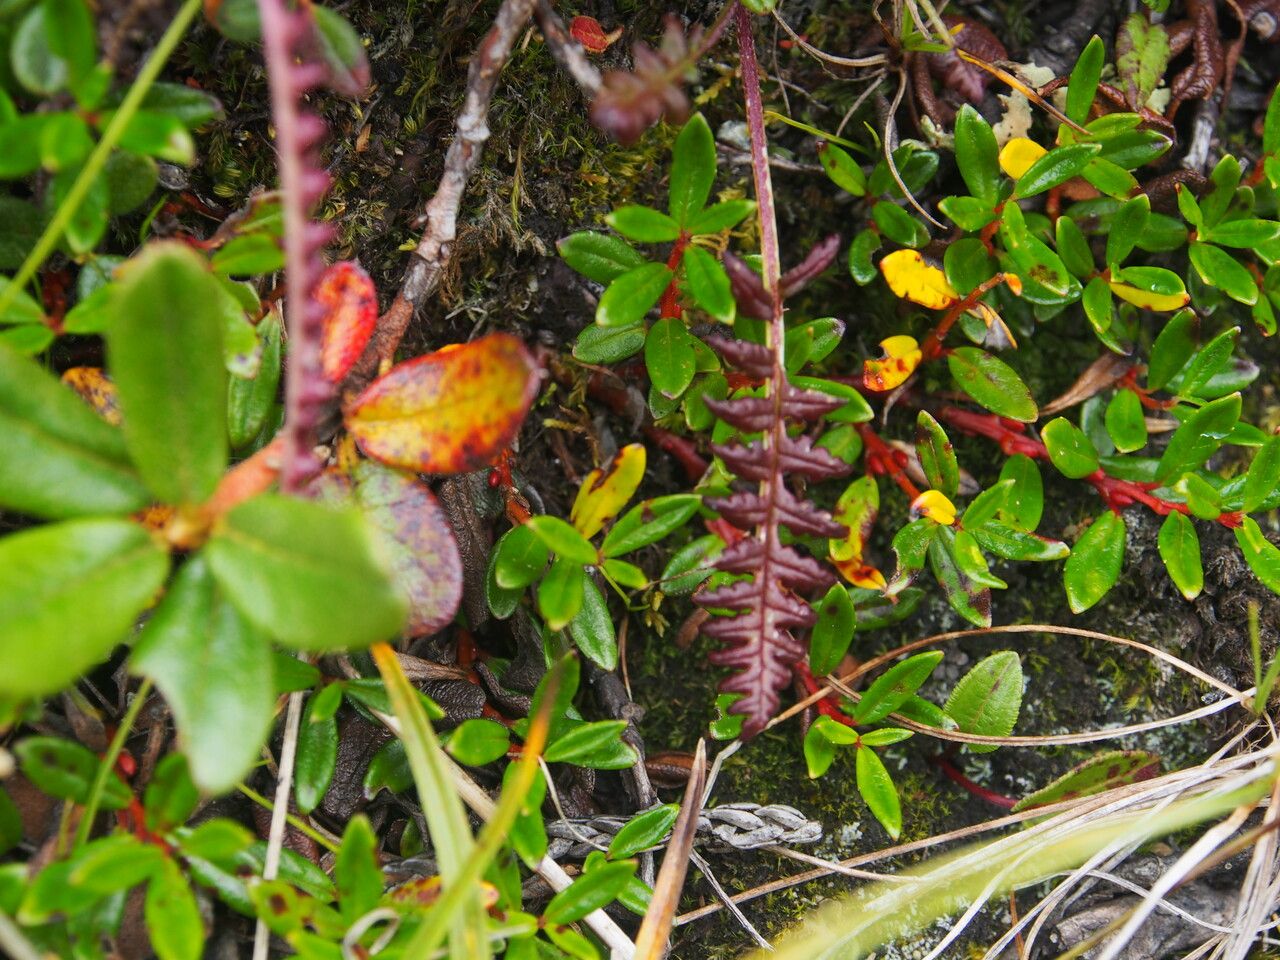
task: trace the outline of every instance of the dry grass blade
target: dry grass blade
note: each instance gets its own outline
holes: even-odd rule
[[[654,888],[653,896],[636,939],[636,960],[659,960],[666,956],[669,938],[687,871],[703,798],[703,787],[705,779],[705,742],[699,739],[690,777],[683,796],[681,811],[674,825]]]
[[[1078,133],[1092,136],[1086,129],[1066,116],[1063,112],[1043,97],[1033,88],[1009,71],[997,65],[988,62],[956,46],[955,52],[961,59],[989,73],[1046,111],[1060,123],[1068,126]]]

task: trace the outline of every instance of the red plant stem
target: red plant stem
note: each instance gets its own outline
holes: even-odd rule
[[[940,754],[930,759],[932,763],[937,766],[946,777],[972,794],[1002,809],[1011,809],[1018,803],[1015,799],[991,790],[978,784],[967,777],[944,755]]]
[[[905,455],[888,447],[874,430],[866,423],[856,425],[858,432],[863,441],[866,452],[867,469],[869,473],[889,476],[894,480],[907,496],[913,500],[920,495],[920,491],[905,473]]]
[[[669,431],[655,426],[647,426],[642,429],[646,437],[651,440],[661,449],[678,462],[690,480],[696,483],[704,476],[708,468],[708,463],[698,452],[696,446],[689,438],[680,436]]]
[[[679,298],[679,286],[676,274],[679,269],[684,251],[689,244],[690,236],[683,230],[675,242],[667,262],[668,269],[672,271],[673,275],[672,279],[663,293],[660,302],[660,319],[679,319],[682,315],[682,311]]]
[[[995,441],[1006,455],[1023,454],[1034,459],[1050,461],[1048,450],[1040,440],[1025,435],[1025,425],[990,414],[977,413],[950,406],[944,406],[936,413],[939,420],[951,424],[972,435],[982,436]],[[1161,484],[1154,482],[1145,483],[1114,478],[1101,468],[1082,479],[1094,487],[1109,509],[1118,513],[1125,507],[1139,502],[1161,516],[1174,512],[1190,514],[1188,505],[1165,500],[1152,494]],[[1239,512],[1224,512],[1214,519],[1226,528],[1238,528],[1243,518]]]
[[[957,319],[966,311],[973,308],[987,292],[1007,280],[1007,275],[999,271],[992,277],[977,286],[967,295],[950,306],[934,329],[925,339],[921,346],[922,363],[931,361],[939,356],[942,352],[944,340]]]
[[[849,716],[839,709],[837,696],[832,693],[814,702],[820,713],[847,726],[853,727],[855,724]],[[813,695],[821,689],[821,685],[815,679],[807,663],[801,660],[794,668],[795,676],[799,679],[805,690],[807,695]]]

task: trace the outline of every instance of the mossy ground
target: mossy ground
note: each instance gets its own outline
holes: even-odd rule
[[[492,135],[466,198],[450,271],[440,292],[411,329],[403,347],[408,355],[493,328],[510,329],[563,352],[591,319],[593,292],[555,257],[555,241],[575,229],[598,227],[605,212],[624,201],[661,204],[671,131],[660,126],[630,150],[611,144],[590,127],[581,95],[555,66],[539,38],[524,36],[502,78],[489,119]],[[357,0],[343,9],[367,39],[375,88],[360,105],[327,98],[320,104],[333,132],[328,154],[336,183],[324,208],[340,229],[334,256],[358,258],[377,280],[385,304],[395,291],[420,228],[415,220],[435,186],[461,97],[468,56],[490,21],[496,3],[383,4]],[[1132,555],[1123,586],[1087,618],[1073,620],[1064,603],[1060,564],[997,566],[1011,588],[995,600],[997,622],[1081,623],[1153,643],[1236,676],[1247,668],[1240,604],[1228,601],[1245,577],[1236,569],[1222,571],[1220,593],[1194,608],[1177,599],[1154,563],[1154,524],[1130,510]],[[1079,730],[1165,715],[1197,705],[1203,690],[1130,650],[1066,638],[1019,636],[947,646],[951,679],[964,663],[1005,645],[1021,652],[1029,681],[1019,732]],[[190,78],[223,100],[228,115],[205,132],[192,188],[201,197],[230,211],[275,178],[264,80],[257,54],[201,30],[170,71],[178,79]],[[873,850],[890,842],[854,790],[851,757],[841,757],[820,782],[807,779],[795,721],[759,737],[724,766],[714,800],[789,803],[824,823],[826,838],[811,852],[836,858]],[[691,608],[685,600],[668,600],[661,611],[669,625],[663,636],[632,619],[627,661],[634,699],[648,711],[641,728],[650,750],[689,749],[711,721],[717,672],[706,667],[704,641],[682,650],[673,643],[675,628]],[[832,373],[849,373],[888,333],[925,331],[930,320],[872,289],[858,289],[838,264],[793,307],[797,316],[837,315],[847,322],[846,346],[828,364]],[[888,753],[905,807],[904,841],[988,819],[1000,812],[948,782],[928,760],[937,747],[918,738]],[[785,261],[796,262],[814,241],[831,232],[852,232],[856,206],[819,173],[776,172]],[[1092,337],[1061,319],[1017,330],[1023,341],[1015,362],[1037,398],[1054,397],[1098,352]],[[972,778],[1017,797],[1088,755],[1088,749],[1010,750],[961,762]],[[796,115],[818,126],[833,127],[858,93],[794,51],[780,51],[777,67],[806,93],[789,92]],[[568,484],[544,417],[558,417],[562,391],[533,418],[522,439],[522,470],[552,508],[567,508]],[[865,33],[865,9],[812,3],[791,13],[813,42],[850,50]],[[753,901],[745,911],[768,937],[847,883],[836,878]],[[735,956],[748,941],[724,912],[678,931],[675,956],[691,960]],[[733,892],[806,868],[767,853],[710,854],[719,883]],[[963,626],[935,595],[911,621],[857,639],[854,653],[863,657],[926,633]],[[729,66],[713,54],[693,92],[715,128],[742,116]],[[1049,511],[1043,528],[1057,536],[1097,513],[1096,498],[1045,470]],[[1188,726],[1119,745],[1155,749],[1172,766],[1200,759],[1222,733],[1221,727]],[[621,4],[595,11],[607,27],[626,22],[629,37],[654,34],[661,6]],[[983,440],[959,440],[961,464],[985,481],[999,469],[998,453]],[[578,404],[584,428],[631,441],[633,425]],[[778,149],[814,167],[810,138],[775,124]],[[655,452],[645,493],[669,492],[681,482]],[[749,189],[747,167],[725,163],[716,188],[741,195]],[[564,450],[586,466],[598,445],[579,433],[563,432]],[[1258,392],[1257,418],[1276,420],[1274,379]],[[695,879],[684,907],[710,902],[709,886]],[[868,106],[846,128],[861,133],[873,114]],[[882,536],[873,547],[885,566],[892,560]],[[1209,550],[1228,552],[1227,539],[1216,538]],[[1215,636],[1214,625],[1227,622],[1231,637]],[[1006,5],[1016,29],[1020,7]],[[622,60],[619,46],[603,62]],[[1276,358],[1269,345],[1258,360]],[[777,85],[766,96],[781,103]]]

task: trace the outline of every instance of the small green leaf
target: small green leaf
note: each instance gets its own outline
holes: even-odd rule
[[[897,790],[888,771],[872,747],[860,747],[856,752],[856,783],[859,793],[873,814],[893,840],[897,840],[901,832],[902,822],[901,808]]]
[[[1083,172],[1085,168],[1098,154],[1100,146],[1094,143],[1077,143],[1054,148],[1036,160],[1016,183],[1013,199],[1024,199],[1038,194],[1059,185]]]
[[[941,199],[938,203],[939,209],[959,227],[966,232],[978,232],[995,218],[995,209],[977,198],[965,196],[949,196]]]
[[[855,196],[862,197],[867,193],[866,177],[861,168],[850,154],[838,146],[822,140],[817,147],[818,157],[827,175],[838,187]]]
[[[1184,597],[1189,600],[1195,599],[1203,589],[1204,580],[1199,539],[1193,522],[1183,514],[1175,511],[1170,513],[1162,525],[1158,537],[1158,549],[1172,580]]]
[[[332,695],[326,698],[327,691],[341,689],[331,685],[309,699],[302,720],[297,749],[294,798],[299,811],[305,815],[309,814],[319,805],[330,785],[336,771],[338,744],[338,731],[336,721],[326,702]],[[336,696],[334,705],[341,702],[341,696]]]
[[[1049,784],[1027,795],[1012,808],[1015,812],[1071,799],[1076,799],[1150,778],[1160,772],[1160,760],[1156,755],[1143,751],[1110,750],[1101,752],[1073,768]]]
[[[879,276],[879,272],[871,257],[881,246],[880,234],[870,230],[861,230],[854,238],[849,249],[847,262],[851,276],[860,286],[866,286]]]
[[[1162,481],[1200,466],[1216,451],[1238,422],[1241,408],[1241,394],[1234,393],[1204,405],[1189,416],[1174,433],[1159,462],[1155,478]]]
[[[1249,249],[1258,247],[1280,238],[1280,222],[1258,219],[1243,218],[1221,222],[1200,236],[1202,240],[1224,246]]]
[[[38,697],[61,689],[90,667],[107,657],[115,645],[123,640],[137,617],[153,600],[167,574],[170,562],[165,548],[144,529],[126,520],[104,519],[75,520],[31,528],[0,539],[0,664],[0,696],[19,698]]]
[[[569,624],[570,634],[579,650],[590,660],[605,670],[614,670],[618,662],[617,640],[613,622],[604,597],[588,575],[583,581],[583,600],[580,609]]]
[[[679,806],[675,804],[665,804],[638,814],[619,830],[609,845],[607,855],[612,860],[625,859],[659,844],[669,833],[679,812]]]
[[[599,556],[594,546],[569,523],[557,517],[549,515],[542,515],[531,518],[525,524],[557,557],[579,564],[596,564],[599,560]],[[508,581],[500,580],[503,585],[508,585]]]
[[[510,745],[510,734],[504,725],[486,718],[474,718],[463,721],[449,736],[446,750],[458,761],[469,766],[481,766],[495,761],[506,755]]]
[[[974,347],[957,347],[947,356],[948,366],[958,385],[981,406],[1001,416],[1027,423],[1034,422],[1038,415],[1038,409],[1026,386],[1014,370],[998,358]]]
[[[580,332],[573,348],[573,356],[584,363],[599,364],[613,364],[632,356],[643,348],[647,332],[641,322],[626,327],[602,327],[594,325],[586,327]]]
[[[682,320],[671,318],[664,318],[655,323],[650,329],[645,342],[645,360],[652,384],[666,396],[673,398],[680,396],[689,386],[696,372],[696,357],[692,338]]]
[[[545,568],[550,556],[550,547],[527,523],[510,529],[498,542],[493,552],[493,566],[494,580],[499,587],[509,590],[521,590],[536,581]]]
[[[669,209],[671,216],[678,225],[685,226],[703,209],[710,194],[716,171],[716,155],[714,138],[707,122],[701,114],[694,114],[685,124],[673,144],[670,176]]]
[[[543,912],[543,919],[547,924],[562,925],[573,923],[612,902],[628,884],[635,873],[636,865],[634,861],[625,860],[606,863],[576,878],[571,885],[554,896]]]
[[[590,766],[591,759],[605,752],[610,752],[621,743],[621,736],[627,726],[627,720],[609,720],[590,723],[580,723],[552,741],[545,750],[545,759],[549,762],[564,762]]]
[[[1257,452],[1249,467],[1244,484],[1242,509],[1247,513],[1255,510],[1271,497],[1280,484],[1280,436],[1272,436]]]
[[[1057,417],[1042,428],[1041,435],[1054,466],[1066,476],[1072,479],[1080,479],[1097,471],[1099,464],[1097,450],[1087,436],[1078,428],[1063,417]]]
[[[608,284],[628,271],[645,263],[643,256],[620,238],[610,234],[582,231],[560,240],[557,245],[558,252],[568,265],[578,272],[599,283]]]
[[[1197,396],[1204,388],[1230,361],[1240,333],[1240,327],[1232,327],[1217,335],[1193,355],[1177,387],[1178,396]]]
[[[232,375],[229,380],[227,405],[228,435],[231,446],[235,449],[242,449],[259,436],[275,403],[281,372],[282,324],[278,315],[272,311],[259,324],[256,332],[262,343],[262,351],[256,376],[246,377]]]
[[[204,927],[196,901],[188,882],[175,860],[166,857],[161,868],[149,881],[145,898],[144,913],[152,949],[159,960],[200,960],[205,940]]]
[[[836,668],[847,651],[852,640],[855,626],[855,612],[847,591],[842,584],[836,582],[816,605],[817,620],[811,632],[809,660],[812,671],[818,675],[826,675]]]
[[[1056,248],[1067,269],[1078,278],[1084,278],[1094,272],[1095,266],[1092,251],[1082,231],[1070,217],[1062,216],[1057,219],[1055,226],[1055,238]]]
[[[1043,482],[1037,464],[1024,454],[1016,454],[1005,462],[999,475],[999,481],[1012,480],[1013,484],[1004,505],[1000,511],[1000,516],[1014,527],[1027,531],[1035,530],[1041,519],[1043,508]]]
[[[100,761],[92,752],[79,743],[53,736],[33,736],[19,741],[14,750],[24,776],[43,792],[57,798],[69,800],[82,805],[88,801]],[[114,771],[108,774],[100,804],[105,809],[120,809],[129,805],[133,794]]]
[[[370,526],[355,508],[336,509],[322,504],[274,494],[261,494],[228,511],[204,549],[211,570],[227,596],[247,619],[287,646],[310,650],[329,650],[362,646],[394,636],[406,620],[407,602],[393,583]]]
[[[736,303],[733,297],[728,276],[720,262],[703,248],[691,245],[685,249],[682,259],[685,283],[688,291],[699,306],[715,319],[723,323],[732,323],[736,313]]]
[[[620,518],[605,537],[601,547],[602,555],[609,558],[620,556],[658,541],[683,525],[697,511],[702,499],[696,495],[675,494],[651,499],[638,504]]]
[[[1233,299],[1247,305],[1253,305],[1258,299],[1258,286],[1251,273],[1241,263],[1218,247],[1206,243],[1194,242],[1188,247],[1191,263],[1204,283],[1220,289]]]
[[[189,760],[192,778],[208,794],[218,794],[230,789],[243,778],[256,761],[271,726],[276,698],[271,650],[267,637],[246,621],[219,592],[204,560],[199,554],[185,563],[139,636],[129,665],[132,672],[153,678],[173,712],[182,746]]]
[[[880,201],[873,206],[871,212],[874,223],[884,236],[903,246],[914,248],[922,247],[929,242],[929,234],[927,228],[903,208],[889,201]]]
[[[13,75],[28,91],[39,96],[49,96],[56,93],[66,85],[69,73],[67,61],[54,51],[57,45],[55,37],[59,32],[55,11],[50,11],[45,4],[39,4],[30,9],[12,32],[8,61]]]
[[[1096,604],[1114,585],[1118,579],[1123,561],[1126,535],[1125,523],[1119,515],[1108,511],[1099,516],[1082,535],[1073,548],[1064,569],[1064,582],[1071,612],[1080,613]]]
[[[865,692],[854,709],[853,718],[858,725],[877,723],[893,713],[915,693],[931,674],[943,657],[942,651],[930,651],[914,655],[894,665],[878,677]]]
[[[961,731],[978,735],[1004,737],[1010,735],[1016,722],[1022,700],[1023,676],[1020,661],[1016,651],[1002,651],[993,654],[978,662],[957,684],[944,707],[945,713],[954,719]],[[985,744],[969,744],[967,748],[976,753],[992,752],[996,746]]]
[[[537,591],[538,608],[548,627],[553,630],[563,629],[576,617],[583,604],[587,576],[580,562],[559,556],[553,563],[539,585]]]
[[[1123,204],[1112,219],[1106,246],[1106,263],[1110,266],[1120,265],[1140,240],[1150,214],[1150,199],[1144,194],[1128,200]]]
[[[733,227],[755,212],[756,206],[754,201],[743,199],[735,199],[714,204],[698,213],[687,225],[687,231],[694,236],[716,234]]]
[[[951,443],[941,425],[926,411],[921,410],[917,418],[916,449],[920,463],[930,487],[941,492],[950,499],[955,499],[959,487],[960,475],[958,463]]]
[[[1080,125],[1086,122],[1095,96],[1105,58],[1105,46],[1100,37],[1094,35],[1085,46],[1078,57],[1070,75],[1066,103],[1066,116]]]
[[[962,177],[974,197],[993,207],[1000,199],[1001,176],[998,164],[998,150],[995,136],[986,120],[969,104],[964,104],[957,114],[954,133],[956,162]]]
[[[632,326],[640,322],[661,296],[672,278],[672,271],[662,263],[644,263],[626,271],[611,282],[601,297],[596,309],[595,320],[598,325],[618,327]]]
[[[1136,392],[1128,389],[1122,389],[1117,391],[1108,404],[1105,415],[1105,423],[1108,434],[1119,451],[1126,453],[1141,449],[1146,444],[1148,434],[1141,402]]]
[[[1199,323],[1194,311],[1186,310],[1178,313],[1165,324],[1153,344],[1148,367],[1147,383],[1150,389],[1163,389],[1186,364],[1194,352]]]
[[[225,294],[199,256],[189,248],[176,243],[151,244],[124,269],[111,302],[112,315],[107,328],[108,355],[124,420],[124,436],[130,453],[148,487],[165,503],[196,504],[210,497],[225,468],[228,452],[226,413],[227,388],[222,346],[224,321],[217,305]]]
[[[814,722],[805,735],[802,748],[806,763],[807,772],[810,779],[816,779],[824,775],[830,767],[835,758],[836,752],[835,745],[831,740],[824,736],[817,722]],[[828,719],[822,716],[818,719]]]
[[[379,863],[378,848],[379,842],[365,814],[357,814],[348,821],[334,864],[334,876],[341,916],[346,923],[351,924],[377,906],[382,893],[383,877]]]
[[[1255,520],[1246,516],[1240,526],[1235,529],[1235,536],[1249,567],[1263,584],[1273,592],[1280,593],[1280,550],[1268,540]]]
[[[611,212],[605,219],[606,223],[620,234],[631,240],[644,243],[657,243],[675,241],[680,233],[680,225],[669,216],[651,208],[639,205],[626,205]]]
[[[1032,562],[1044,562],[1062,559],[1069,555],[1070,550],[1064,542],[1040,536],[993,519],[971,532],[975,540],[984,550],[1007,559]]]

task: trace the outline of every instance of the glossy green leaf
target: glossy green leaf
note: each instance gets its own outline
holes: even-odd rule
[[[88,801],[100,762],[99,758],[80,743],[52,736],[35,736],[22,739],[13,749],[24,776],[39,789],[50,796],[68,800],[83,805]],[[120,809],[128,806],[132,797],[131,791],[113,770],[107,777],[99,805],[105,809]]]
[[[1246,512],[1251,512],[1257,509],[1272,496],[1280,485],[1280,436],[1272,436],[1256,453],[1249,467],[1244,484],[1242,509]]]
[[[233,375],[229,378],[227,406],[228,438],[233,449],[243,448],[259,436],[275,403],[281,374],[282,324],[277,313],[271,311],[258,325],[257,334],[262,344],[262,351],[256,376],[248,377]]]
[[[705,208],[687,224],[687,231],[694,236],[716,234],[735,226],[755,212],[756,206],[755,202],[747,199],[734,199],[717,203]]]
[[[1148,365],[1147,383],[1150,389],[1163,389],[1185,365],[1195,351],[1195,343],[1199,327],[1198,319],[1192,311],[1188,310],[1177,314],[1166,323],[1153,344]]]
[[[1138,243],[1145,228],[1150,214],[1150,199],[1144,194],[1128,200],[1123,204],[1112,219],[1106,246],[1106,262],[1108,266],[1120,265]]]
[[[1156,474],[1157,479],[1164,480],[1200,466],[1216,451],[1238,422],[1241,409],[1241,394],[1234,394],[1209,402],[1190,415],[1175,431],[1160,459]]]
[[[995,137],[989,125],[971,105],[965,103],[957,114],[955,124],[955,152],[958,169],[971,194],[976,198],[993,207],[1000,199],[1001,176],[998,164],[998,150]]]
[[[561,762],[592,766],[593,759],[605,754],[612,753],[621,742],[621,737],[627,726],[627,720],[608,720],[589,723],[580,723],[549,743],[544,755],[547,762]]]
[[[683,126],[673,145],[670,176],[669,209],[672,218],[681,226],[685,226],[706,204],[715,178],[716,168],[716,155],[714,137],[708,124],[702,114],[694,114]]]
[[[903,246],[914,248],[922,247],[929,242],[929,234],[927,228],[909,212],[896,204],[888,201],[879,201],[871,209],[872,218],[877,227],[884,236]]]
[[[593,564],[598,562],[599,556],[591,542],[567,522],[557,517],[549,515],[542,515],[531,518],[524,525],[530,530],[558,557],[580,564]]]
[[[167,550],[141,527],[121,519],[83,519],[32,528],[0,539],[0,663],[0,697],[37,697],[59,690],[105,657],[124,638],[137,616],[150,604],[169,570]]]
[[[892,666],[877,678],[863,694],[853,711],[853,720],[860,725],[877,723],[898,710],[919,688],[929,677],[943,657],[942,651],[930,651],[916,654]]]
[[[917,417],[916,448],[920,463],[930,487],[941,492],[949,498],[954,499],[959,488],[960,475],[959,468],[952,445],[941,425],[926,411],[921,410]]]
[[[728,276],[720,262],[702,247],[691,245],[685,249],[682,260],[686,287],[696,304],[718,321],[732,324],[736,313],[736,303],[733,297]]]
[[[504,725],[486,718],[474,718],[463,721],[450,735],[447,744],[447,751],[461,763],[471,766],[481,766],[495,761],[506,755],[510,745],[510,734]]]
[[[1204,283],[1220,289],[1233,299],[1248,305],[1254,304],[1258,297],[1258,286],[1252,274],[1240,262],[1220,248],[1207,243],[1195,242],[1189,246],[1189,254],[1192,265]]]
[[[879,276],[879,272],[872,260],[872,255],[882,246],[879,234],[870,230],[863,230],[856,234],[850,246],[847,258],[848,269],[853,279],[861,286],[866,286]]]
[[[998,358],[974,347],[958,347],[949,353],[947,358],[948,366],[958,385],[973,399],[983,407],[1001,416],[1027,423],[1034,422],[1038,415],[1038,409],[1026,386],[1014,370]]]
[[[521,590],[537,580],[545,568],[550,556],[550,547],[527,523],[511,529],[499,540],[494,549],[492,562],[495,583],[502,588],[509,590]]]
[[[603,595],[589,575],[583,579],[583,598],[581,607],[569,624],[569,632],[579,650],[590,660],[605,670],[614,670],[618,662],[617,640],[613,622]]]
[[[596,309],[595,320],[598,325],[615,327],[632,326],[640,322],[661,296],[672,278],[672,271],[662,263],[643,263],[617,276],[609,285],[601,297]]]
[[[1235,528],[1235,536],[1250,569],[1267,588],[1276,593],[1280,593],[1280,550],[1268,540],[1256,521],[1250,517],[1245,517],[1240,527]]]
[[[938,208],[959,227],[966,232],[975,232],[980,230],[993,220],[996,212],[991,206],[976,198],[965,196],[947,196],[938,201]]]
[[[1078,57],[1069,77],[1066,102],[1066,114],[1071,120],[1081,124],[1087,121],[1097,88],[1105,58],[1105,46],[1100,37],[1094,35],[1085,46]]]
[[[990,574],[985,561],[967,533],[958,534],[950,527],[940,527],[929,545],[928,558],[932,572],[942,588],[952,609],[976,626],[985,627],[991,625],[991,604],[990,587],[1003,588],[1007,584]]]
[[[836,748],[832,740],[823,735],[821,721],[830,719],[821,715],[807,730],[803,742],[802,748],[809,778],[815,779],[824,775],[830,767],[835,758]]]
[[[355,508],[336,509],[322,504],[274,494],[261,494],[230,510],[218,525],[204,550],[211,570],[227,596],[247,619],[287,646],[309,650],[329,650],[363,646],[393,637],[405,622],[408,601],[392,583],[391,573],[367,522]]]
[[[1043,482],[1037,464],[1024,454],[1017,454],[1008,459],[1002,467],[999,476],[999,481],[1012,480],[1013,484],[1000,513],[1001,517],[1013,526],[1026,531],[1034,531],[1039,524],[1043,508]]]
[[[330,707],[336,707],[342,698],[328,692],[341,689],[330,685],[310,698],[302,718],[297,749],[294,798],[300,813],[308,815],[319,805],[330,785],[336,771],[338,744],[338,728]]]
[[[693,339],[680,319],[664,318],[655,323],[650,329],[645,342],[645,362],[653,385],[665,395],[674,398],[682,394],[689,386],[696,371],[696,358],[693,345]]]
[[[588,326],[580,332],[573,348],[573,356],[584,363],[601,364],[613,364],[632,356],[641,351],[645,343],[646,331],[642,322],[623,327],[612,327]]]
[[[825,141],[818,143],[817,151],[820,162],[827,175],[838,187],[859,198],[867,193],[866,177],[861,168],[853,157],[840,147]]]
[[[620,518],[606,536],[602,544],[601,553],[608,558],[620,556],[658,541],[683,525],[697,510],[701,502],[700,496],[676,494],[652,499],[638,504]]]
[[[1203,233],[1200,237],[1204,241],[1230,247],[1252,249],[1280,238],[1280,222],[1253,218],[1243,218],[1223,221]]]
[[[815,606],[817,618],[810,635],[809,660],[812,671],[819,676],[825,675],[836,669],[852,641],[855,625],[855,612],[848,593],[843,584],[835,583]]]
[[[680,232],[680,226],[672,217],[651,208],[639,205],[626,205],[613,210],[605,219],[606,223],[620,234],[631,240],[644,243],[655,243],[670,242],[676,240]]]
[[[383,879],[378,855],[379,840],[365,815],[360,813],[348,820],[334,864],[334,877],[340,911],[344,921],[350,924],[376,907],[382,895]]]
[[[902,826],[902,814],[897,790],[885,765],[872,747],[860,747],[856,752],[856,783],[859,793],[873,814],[892,839],[896,841],[900,835]]]
[[[112,315],[107,328],[108,356],[124,420],[124,436],[131,455],[148,487],[162,500],[176,504],[201,502],[211,495],[226,466],[228,450],[226,414],[226,373],[222,358],[223,318],[217,306],[226,294],[195,252],[177,243],[149,245],[124,271],[111,302]]]
[[[1078,614],[1095,605],[1117,582],[1124,557],[1126,529],[1123,517],[1108,511],[1100,515],[1089,527],[1075,544],[1064,569],[1064,583],[1071,611]]]
[[[538,586],[537,592],[538,608],[548,627],[553,630],[563,629],[576,617],[583,604],[585,585],[587,577],[580,562],[563,557],[557,557]]]
[[[25,513],[49,518],[130,512],[145,506],[150,497],[129,463],[122,432],[106,423],[86,404],[35,361],[0,342],[0,427],[5,439],[5,456],[0,459],[0,505]]]
[[[1184,597],[1189,600],[1195,599],[1203,589],[1204,579],[1199,539],[1193,522],[1183,514],[1175,511],[1169,514],[1161,527],[1158,537],[1159,552],[1172,580]]]
[[[1079,479],[1094,473],[1099,467],[1097,450],[1087,436],[1077,427],[1061,416],[1051,421],[1042,428],[1041,435],[1054,466],[1068,478]]]
[[[166,856],[158,846],[144,844],[132,835],[120,833],[91,842],[73,857],[71,873],[68,878],[69,884],[100,894],[111,894],[129,889],[145,882],[159,870]]]
[[[1208,383],[1225,368],[1230,361],[1240,333],[1240,327],[1232,327],[1217,335],[1200,349],[1194,353],[1177,386],[1177,393],[1181,396],[1198,396]]]
[[[1004,737],[1010,735],[1016,722],[1022,701],[1023,677],[1020,661],[1016,651],[1002,651],[990,655],[977,663],[957,684],[944,707],[945,713],[954,719],[961,731],[978,735]],[[968,744],[968,749],[977,753],[989,752],[997,748],[993,745],[981,744]]]
[[[1080,279],[1092,274],[1095,268],[1093,254],[1087,240],[1077,224],[1070,217],[1060,216],[1055,223],[1055,244],[1058,252],[1068,270]]]
[[[547,924],[562,925],[572,923],[609,904],[619,895],[635,874],[636,866],[635,861],[624,860],[607,863],[576,878],[570,886],[555,895],[544,910],[543,917]]]
[[[1141,449],[1146,445],[1148,434],[1142,404],[1136,392],[1128,389],[1121,389],[1116,392],[1108,404],[1105,415],[1105,423],[1108,434],[1118,450],[1125,453]]]
[[[1054,148],[1035,161],[1016,183],[1013,199],[1023,199],[1036,195],[1061,184],[1080,174],[1100,150],[1100,145],[1092,143],[1077,143]]]
[[[189,761],[192,778],[208,794],[224,793],[243,778],[256,761],[272,723],[276,695],[273,679],[273,660],[268,638],[249,622],[221,595],[203,558],[198,555],[183,566],[139,636],[129,665],[132,672],[151,677],[164,695],[176,721],[180,741]]]
[[[1010,525],[998,520],[993,520],[970,532],[981,548],[998,556],[1013,560],[1031,562],[1045,562],[1063,559],[1069,555],[1070,549],[1064,542],[1035,534]]]
[[[608,857],[615,860],[630,857],[660,843],[669,833],[679,812],[679,807],[675,804],[665,804],[637,814],[615,835],[608,848]]]

